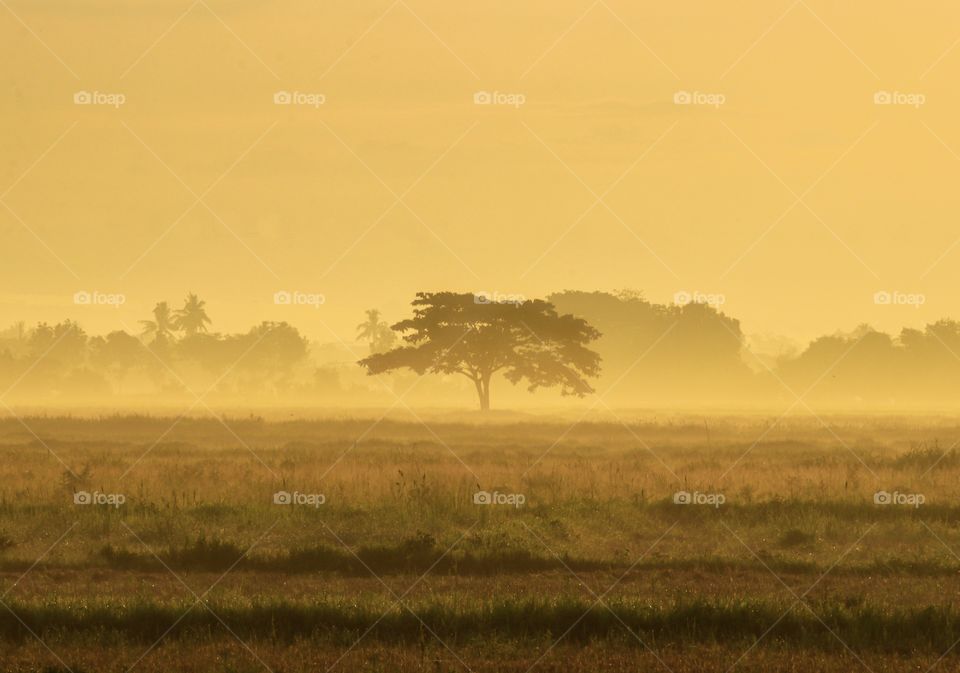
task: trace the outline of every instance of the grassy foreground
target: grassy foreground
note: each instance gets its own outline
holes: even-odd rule
[[[472,422],[430,417],[425,422],[369,419],[270,421],[258,418],[196,419],[113,417],[94,419],[34,417],[0,422],[0,670],[7,671],[504,671],[953,670],[958,664],[960,568],[960,456],[953,450],[960,428],[949,418],[830,418],[828,427],[815,419],[689,418]],[[522,503],[476,504],[478,490],[523,496]],[[703,494],[702,504],[677,504],[677,493]],[[305,496],[285,504],[277,492]]]

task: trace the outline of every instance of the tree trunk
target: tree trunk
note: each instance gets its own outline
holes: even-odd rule
[[[490,410],[490,384],[491,374],[479,374],[470,377],[474,382],[480,404],[480,409],[483,413]]]
[[[480,384],[480,403],[482,412],[487,412],[490,408],[490,375],[488,374],[483,377]]]
[[[475,386],[480,404],[481,411],[486,411],[487,409],[484,405],[484,395],[482,383],[480,378],[475,378],[474,381]]]

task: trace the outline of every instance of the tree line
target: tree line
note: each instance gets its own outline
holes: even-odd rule
[[[547,407],[563,396],[590,397],[597,392],[608,405],[646,407],[739,407],[796,402],[841,408],[951,407],[960,402],[956,382],[960,376],[960,322],[948,319],[892,335],[862,325],[849,332],[822,336],[800,350],[763,358],[750,351],[738,320],[705,303],[659,304],[647,301],[641,293],[564,291],[534,300],[489,301],[468,293],[420,292],[412,302],[410,316],[391,323],[377,309],[368,310],[349,341],[361,341],[367,353],[358,363],[353,350],[310,341],[290,323],[261,321],[242,333],[215,333],[205,301],[190,293],[178,309],[160,301],[137,331],[116,330],[104,335],[90,335],[76,322],[16,324],[0,332],[0,390],[8,390],[7,399],[44,403],[79,399],[115,403],[120,399],[186,398],[209,391],[210,398],[252,403],[261,400],[332,405],[388,404],[415,380],[423,400],[441,405],[475,403],[483,410],[538,401],[528,393],[547,390],[540,403]]]

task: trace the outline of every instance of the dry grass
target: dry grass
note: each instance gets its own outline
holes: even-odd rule
[[[265,670],[258,657],[275,671],[325,670],[343,653],[342,670],[466,670],[440,639],[476,671],[525,671],[567,628],[571,630],[534,670],[637,670],[657,661],[620,623],[620,618],[675,671],[726,670],[749,648],[736,670],[848,670],[858,662],[841,640],[876,671],[930,666],[960,632],[950,593],[943,592],[960,571],[960,462],[952,449],[960,430],[949,418],[830,418],[828,428],[815,419],[738,417],[632,419],[628,424],[593,420],[572,426],[568,419],[483,422],[429,416],[426,423],[367,419],[267,420],[258,418],[184,419],[116,416],[96,419],[39,417],[0,421],[0,584],[13,611],[64,660],[58,663],[9,612],[1,620],[3,670],[39,671],[66,664],[76,671],[123,671],[195,601],[210,585],[209,604],[257,655],[242,647],[212,613],[198,605],[134,670]],[[474,505],[478,488],[523,493],[527,504],[517,507]],[[327,502],[318,507],[274,505],[274,491],[324,493]],[[125,494],[122,507],[74,505],[76,490]],[[675,490],[724,494],[720,508],[673,504]],[[877,490],[924,494],[921,508],[873,504]],[[577,620],[606,590],[617,618],[600,606]],[[358,648],[347,651],[369,627]]]

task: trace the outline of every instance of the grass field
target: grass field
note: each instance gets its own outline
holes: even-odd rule
[[[418,418],[289,420],[238,415],[223,419],[132,416],[78,417],[31,416],[0,421],[0,602],[0,659],[3,671],[479,671],[920,671],[957,669],[960,632],[960,456],[960,426],[948,417],[699,417],[622,415],[624,419],[496,416],[491,420],[435,414]],[[475,493],[499,493],[502,504],[476,504]]]

